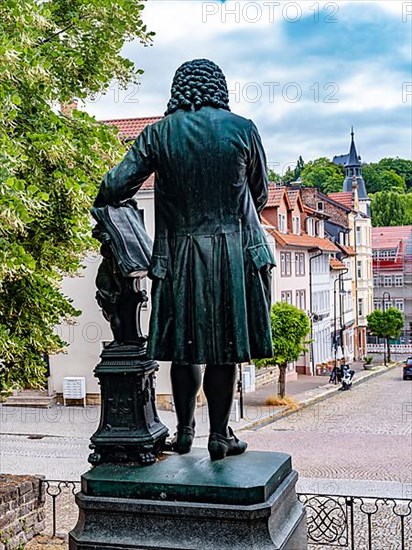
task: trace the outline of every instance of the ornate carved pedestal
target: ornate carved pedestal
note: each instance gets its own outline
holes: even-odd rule
[[[100,424],[97,430],[91,438],[90,448],[94,451],[89,457],[90,464],[137,462],[143,465],[154,463],[168,435],[168,429],[161,422],[157,414],[155,402],[155,374],[158,369],[157,362],[146,359],[145,346],[136,344],[105,348],[101,355],[101,361],[95,369],[95,374],[101,384],[101,396],[102,400]]]

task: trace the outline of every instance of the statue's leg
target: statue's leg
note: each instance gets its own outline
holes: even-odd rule
[[[219,434],[224,437],[228,437],[228,426],[234,395],[236,372],[236,364],[220,365],[214,365],[210,364],[206,366],[203,385],[204,391],[208,404],[210,424],[210,432]]]
[[[200,365],[172,363],[171,370],[171,379],[173,396],[177,419],[177,432],[172,444],[173,450],[181,454],[189,452],[193,442],[194,437],[196,398],[201,385],[201,370]]]
[[[208,448],[212,461],[224,458],[229,455],[241,454],[247,449],[247,444],[236,437],[231,429],[228,425],[233,401],[236,375],[236,364],[229,364],[227,365],[207,365],[205,372],[204,381],[203,385],[208,404],[210,424],[210,432]]]

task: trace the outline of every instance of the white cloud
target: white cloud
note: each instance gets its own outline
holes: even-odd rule
[[[300,2],[302,14],[311,15],[300,27],[282,20],[282,11],[287,2],[273,8],[273,18],[267,10],[257,23],[251,23],[252,7],[237,24],[234,17],[226,13],[226,23],[221,10],[233,9],[236,4],[256,4],[245,0],[227,0],[226,7],[215,4],[219,11],[212,15],[212,4],[194,0],[148,0],[143,17],[149,29],[157,32],[153,47],[143,49],[138,42],[125,45],[124,54],[145,70],[140,87],[123,92],[113,87],[106,96],[87,106],[87,110],[100,119],[158,115],[164,112],[169,96],[171,81],[175,70],[184,61],[199,57],[209,57],[221,66],[227,77],[233,111],[253,119],[261,130],[268,152],[269,160],[283,164],[293,161],[301,154],[307,159],[346,152],[349,125],[359,123],[362,134],[362,148],[369,160],[378,151],[386,150],[386,155],[408,156],[409,119],[398,116],[392,121],[391,114],[409,106],[402,103],[402,81],[406,79],[398,64],[411,58],[407,42],[408,30],[401,20],[403,2],[385,1],[339,2],[337,16],[347,36],[349,46],[366,38],[379,40],[386,27],[377,27],[377,21],[399,22],[399,34],[391,41],[383,34],[381,58],[373,54],[367,62],[367,48],[362,51],[363,61],[349,57],[345,43],[340,51],[334,42],[334,34],[329,32],[334,27],[312,26],[311,41],[296,33],[315,20],[314,2]],[[391,135],[390,143],[376,144],[375,135]],[[362,34],[350,32],[358,21],[362,22]],[[319,16],[332,15],[331,9],[319,12]],[[329,51],[334,48],[337,54],[332,58]],[[328,3],[319,2],[320,11]],[[293,99],[301,93],[299,101]]]
[[[355,70],[342,81],[340,85],[340,91],[339,108],[343,110],[350,110],[354,113],[363,112],[366,110],[378,112],[381,110],[389,110],[400,107],[404,104],[402,95],[404,76],[402,73],[389,69],[377,64],[375,65],[371,64],[361,70]]]

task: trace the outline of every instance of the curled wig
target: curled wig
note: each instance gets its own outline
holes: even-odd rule
[[[221,108],[230,111],[229,104],[229,98],[226,80],[222,70],[212,61],[205,59],[197,59],[186,62],[177,69],[173,81],[171,91],[171,97],[168,103],[165,115],[171,114],[180,109],[188,111],[193,110],[198,110],[205,106],[210,106],[216,108]]]

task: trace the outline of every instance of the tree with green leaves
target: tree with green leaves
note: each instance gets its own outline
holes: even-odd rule
[[[368,194],[385,191],[392,191],[401,193],[406,191],[407,185],[405,176],[409,177],[407,169],[407,163],[410,162],[402,159],[383,159],[377,163],[364,164],[362,168],[362,173]],[[400,162],[400,166],[396,164]]]
[[[394,158],[384,158],[379,161],[378,165],[380,169],[385,170],[392,171],[401,177],[404,181],[408,189],[412,189],[412,160],[408,159],[404,159],[398,157]]]
[[[372,226],[379,227],[405,225],[412,223],[410,217],[410,212],[408,208],[410,204],[406,199],[405,195],[389,191],[384,191],[382,192],[378,192],[371,196],[371,210]]]
[[[71,303],[60,291],[62,276],[78,271],[83,257],[91,247],[89,210],[103,174],[123,157],[124,151],[114,130],[98,123],[84,112],[62,113],[58,107],[105,91],[115,79],[121,88],[137,81],[140,71],[120,53],[125,41],[136,37],[147,46],[153,41],[142,20],[143,1],[136,0],[2,0],[0,7],[0,75],[0,260],[0,358],[5,366],[0,373],[0,389],[15,386],[41,386],[44,382],[45,365],[44,356],[62,351],[65,343],[54,333],[54,325],[77,314]]]
[[[401,193],[406,191],[406,184],[404,178],[392,170],[382,170],[380,178],[381,178],[382,191],[392,190]]]
[[[404,225],[412,225],[412,191],[404,195],[403,194],[403,199],[405,206],[405,212],[406,210],[404,221]]]
[[[283,175],[281,179],[283,185],[290,185],[294,180],[295,182],[295,172],[289,165],[286,171]]]
[[[302,184],[308,187],[318,187],[324,194],[341,191],[344,179],[344,170],[340,165],[336,165],[326,157],[322,157],[313,161],[309,161],[304,167],[301,173]]]
[[[386,342],[387,356],[389,362],[391,361],[390,348],[390,339],[399,338],[402,332],[404,325],[404,316],[398,309],[391,307],[384,311],[380,309],[377,309],[367,316],[368,329],[372,332],[371,333],[379,338],[384,338]]]
[[[302,156],[298,156],[300,157],[297,159],[295,167],[288,166],[286,171],[281,178],[281,183],[287,186],[294,182],[298,180],[301,176],[302,171],[305,165]]]
[[[271,309],[271,326],[272,332],[273,354],[272,358],[257,360],[255,362],[258,367],[274,365],[278,365],[279,370],[278,387],[278,394],[281,398],[285,398],[286,388],[286,375],[287,363],[297,361],[301,353],[305,351],[306,339],[310,332],[310,322],[308,316],[301,310],[290,304],[282,302],[276,302]]]
[[[366,163],[362,165],[362,175],[365,182],[366,189],[368,194],[370,195],[374,193],[382,191],[381,171],[377,163]]]
[[[280,174],[269,168],[268,169],[268,179],[270,183],[281,184],[282,180]]]

